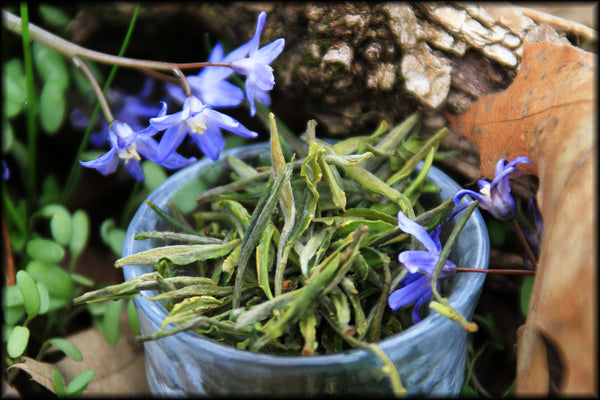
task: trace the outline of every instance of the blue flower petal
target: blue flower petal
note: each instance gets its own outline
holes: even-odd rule
[[[438,258],[438,256],[427,251],[411,250],[401,252],[398,256],[398,259],[405,267],[408,271],[412,273],[416,273],[419,271],[430,273],[432,272],[434,268]]]
[[[402,211],[398,211],[398,224],[401,230],[405,232],[410,234],[418,239],[425,247],[428,251],[434,254],[438,254],[439,250],[434,242],[425,229],[425,228],[420,225],[406,216]]]
[[[409,305],[422,298],[431,292],[431,281],[424,274],[420,278],[403,287],[392,292],[388,298],[388,304],[392,310],[396,310],[404,306]]]

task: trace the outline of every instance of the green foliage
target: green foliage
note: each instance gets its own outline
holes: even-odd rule
[[[148,160],[142,161],[142,167],[145,175],[145,179],[143,183],[144,187],[150,192],[157,188],[167,177],[167,175],[163,167],[155,163]]]
[[[128,302],[127,307],[127,315],[131,330],[135,335],[140,335],[141,331],[139,325],[139,321],[137,317],[134,300],[130,299]]]
[[[48,239],[38,238],[34,238],[27,243],[26,248],[26,252],[28,256],[37,261],[51,264],[60,262],[64,258],[65,252],[63,248],[57,243]]]
[[[10,357],[14,359],[20,357],[23,353],[27,347],[29,339],[30,333],[29,329],[24,326],[15,326],[11,332],[8,338],[7,343],[7,353]]]
[[[122,229],[115,226],[115,222],[111,219],[106,219],[102,224],[100,228],[100,232],[101,238],[105,244],[109,246],[109,247],[115,255],[120,256],[123,242],[125,237],[125,231]]]
[[[110,302],[105,311],[102,326],[102,331],[108,343],[112,345],[116,344],[118,338],[120,327],[120,318],[122,310],[122,300],[119,300]]]
[[[83,356],[81,352],[77,347],[77,346],[70,341],[66,339],[62,338],[51,338],[46,341],[47,344],[56,346],[68,356],[72,358],[75,361],[83,361]]]
[[[53,369],[52,371],[54,387],[55,388],[55,392],[58,398],[61,398],[65,397],[65,390],[63,381],[61,376],[58,370],[57,369]]]
[[[64,12],[64,11],[57,7],[46,4],[39,4],[38,11],[44,22],[57,29],[61,29],[65,28],[67,24],[71,21],[71,17]]]
[[[41,305],[41,300],[37,286],[33,278],[25,271],[21,270],[16,273],[16,284],[21,294],[26,313],[28,314],[28,321],[36,316],[37,316]]]
[[[74,378],[68,385],[66,389],[66,395],[69,397],[76,397],[80,395],[87,387],[89,383],[95,374],[95,370],[86,370]]]
[[[66,115],[66,102],[65,93],[61,91],[57,83],[50,81],[43,86],[40,97],[40,122],[45,133],[53,135],[56,134],[62,125]]]
[[[17,59],[12,59],[4,63],[3,68],[3,112],[6,118],[11,119],[21,112],[25,104],[27,98],[26,91],[26,79],[21,60]]]

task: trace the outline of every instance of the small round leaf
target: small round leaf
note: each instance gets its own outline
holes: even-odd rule
[[[72,257],[77,258],[82,253],[86,246],[90,235],[90,219],[86,212],[82,210],[76,210],[72,215],[71,222],[72,220],[72,236],[69,245]]]
[[[53,81],[49,81],[43,86],[40,97],[40,119],[41,125],[45,133],[52,135],[56,133],[62,125],[66,114],[66,100],[64,91],[58,84]]]
[[[31,319],[37,315],[40,309],[41,303],[40,295],[36,283],[29,273],[23,270],[19,270],[16,275],[16,284],[20,292],[24,302],[24,306],[29,318]]]
[[[40,299],[40,305],[39,314],[43,314],[45,313],[49,310],[50,304],[50,298],[48,290],[45,285],[41,282],[37,282],[36,285],[39,293]]]
[[[145,177],[143,184],[150,191],[152,191],[158,187],[167,177],[167,175],[163,167],[151,161],[146,160],[142,162],[142,166]]]
[[[4,64],[3,77],[3,111],[5,116],[9,119],[17,115],[24,107],[26,99],[26,81],[21,60],[15,57]]]
[[[27,347],[30,334],[29,328],[22,326],[15,326],[11,332],[7,341],[7,352],[9,356],[14,359],[20,357],[23,353]]]
[[[73,280],[67,272],[59,266],[52,264],[48,264],[36,261],[32,261],[27,264],[25,270],[38,282],[42,282],[48,290],[52,300],[55,299],[65,299],[70,300],[73,294],[75,287]]]
[[[81,352],[77,347],[77,346],[70,341],[66,339],[62,338],[54,338],[47,340],[48,343],[58,347],[62,351],[68,356],[72,358],[75,361],[83,361],[83,356]]]
[[[103,322],[103,332],[106,339],[109,344],[113,345],[117,343],[120,327],[120,317],[122,310],[122,300],[117,300],[111,302],[107,307],[105,311]]]
[[[41,238],[34,238],[27,243],[26,250],[27,255],[37,261],[50,264],[60,262],[64,257],[64,249],[60,245],[53,241]]]
[[[95,370],[86,370],[74,378],[69,384],[66,389],[67,396],[74,397],[79,396],[84,391],[91,380],[95,374]]]
[[[40,75],[45,82],[49,83],[53,83],[60,92],[64,92],[68,88],[69,82],[69,75],[67,65],[62,55],[56,51],[38,42],[33,42],[33,57],[35,65]]]
[[[38,10],[45,23],[46,23],[57,29],[64,29],[71,20],[71,18],[63,10],[57,7],[46,4],[40,4]]]

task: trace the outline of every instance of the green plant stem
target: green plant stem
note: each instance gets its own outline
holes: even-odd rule
[[[537,262],[536,258],[527,241],[524,235],[516,218],[513,217],[510,221],[513,228],[520,242],[524,248],[530,261],[535,268],[537,268]]]
[[[477,324],[473,322],[468,322],[465,317],[450,304],[447,298],[443,298],[439,293],[437,289],[437,283],[443,267],[460,233],[479,203],[476,199],[467,209],[450,233],[449,237],[440,253],[439,258],[432,276],[431,287],[435,301],[430,301],[430,308],[434,309],[439,313],[459,323],[463,328],[469,332],[476,332],[478,328]]]
[[[23,46],[24,62],[26,81],[27,105],[28,154],[27,183],[28,200],[27,207],[29,213],[36,199],[36,182],[37,178],[36,173],[37,167],[36,163],[37,157],[37,127],[35,119],[36,107],[31,43],[28,20],[28,10],[26,1],[20,4],[20,10],[22,18],[25,23],[19,27],[17,32],[21,33]]]
[[[476,199],[465,211],[463,215],[451,232],[439,256],[439,258],[432,276],[432,289],[434,297],[441,302],[442,298],[437,289],[437,283],[443,267],[448,258],[454,244],[464,226],[479,203]]]

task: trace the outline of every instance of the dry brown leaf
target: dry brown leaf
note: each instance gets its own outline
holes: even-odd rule
[[[95,328],[91,328],[66,338],[77,346],[83,355],[83,361],[77,362],[66,356],[57,363],[45,363],[24,356],[25,362],[14,365],[10,368],[18,368],[28,373],[32,379],[53,392],[54,386],[52,375],[52,370],[57,369],[66,385],[81,372],[92,368],[96,373],[86,389],[83,395],[121,395],[136,396],[149,394],[145,372],[143,346],[133,342],[133,335],[129,332],[121,333],[117,342],[114,346],[110,345],[99,331]],[[122,328],[129,327],[126,322]]]
[[[537,196],[544,222],[544,228],[538,272],[536,276],[527,322],[519,331],[516,394],[546,394],[555,390],[568,394],[598,395],[596,327],[597,310],[596,273],[596,194],[595,190],[596,138],[596,55],[569,45],[558,45],[550,42],[534,43],[525,42],[520,70],[508,90],[478,99],[466,113],[457,117],[449,117],[451,129],[457,130],[479,146],[481,161],[480,169],[483,176],[493,177],[495,163],[501,158],[513,159],[518,156],[528,156],[534,163],[518,165],[524,170],[539,177],[540,187]],[[561,380],[554,374],[557,364],[562,371]]]

